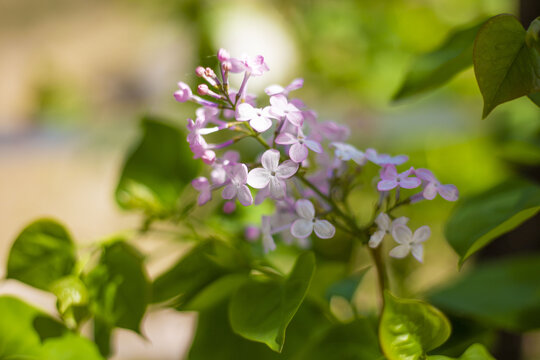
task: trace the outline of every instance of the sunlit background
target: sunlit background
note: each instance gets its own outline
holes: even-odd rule
[[[0,238],[0,275],[4,275],[4,263],[11,243],[22,227],[37,217],[51,216],[66,224],[78,241],[89,242],[136,225],[139,217],[120,212],[112,196],[126,148],[137,134],[138,120],[142,114],[158,114],[183,123],[194,107],[175,103],[172,94],[180,80],[195,84],[194,66],[214,63],[217,49],[224,46],[233,54],[263,54],[272,71],[250,83],[250,91],[259,92],[272,83],[287,84],[295,77],[304,77],[306,86],[296,94],[318,111],[322,119],[347,123],[353,131],[353,143],[360,148],[374,147],[391,153],[410,153],[413,166],[429,166],[443,182],[456,184],[464,196],[480,191],[503,179],[508,169],[507,160],[518,157],[527,163],[539,160],[526,149],[540,134],[539,110],[525,98],[501,106],[486,120],[480,121],[482,102],[471,68],[444,87],[426,96],[398,103],[390,101],[415,57],[436,47],[454,29],[499,13],[517,13],[516,0],[282,0],[278,1],[180,0],[0,0]],[[149,315],[144,326],[148,341],[126,331],[117,331],[117,359],[179,359],[187,352],[195,320],[193,315],[162,311]],[[418,212],[411,216],[413,226],[429,223],[435,232],[427,246],[424,266],[408,265],[412,273],[406,283],[412,294],[421,292],[457,273],[456,257],[443,238],[442,227],[452,205],[441,203],[418,205]],[[54,311],[54,298],[11,281],[0,282],[0,293],[15,293],[45,309]],[[530,335],[526,340],[528,360],[540,359],[540,339]],[[160,264],[153,264],[150,270],[153,275]],[[525,148],[516,150],[515,142]]]

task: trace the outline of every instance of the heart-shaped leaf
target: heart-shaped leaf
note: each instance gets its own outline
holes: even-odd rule
[[[480,344],[472,344],[458,359],[439,355],[428,356],[428,360],[495,360],[490,354],[484,346]]]
[[[264,343],[277,352],[281,352],[285,339],[286,329],[298,309],[302,303],[307,292],[315,269],[315,258],[313,253],[305,253],[299,256],[289,276],[285,280],[271,279],[252,279],[239,288],[232,298],[229,309],[230,320],[232,329],[238,334],[248,339]]]
[[[49,291],[52,284],[56,281],[71,273],[76,261],[75,248],[72,240],[66,229],[56,221],[48,219],[40,219],[27,226],[19,235],[12,246],[7,263],[7,278],[16,279],[27,284],[43,290]]]
[[[474,68],[477,81],[484,100],[483,118],[484,118],[498,105],[505,102],[540,90],[540,53],[526,44],[526,31],[516,17],[506,14],[493,17],[487,21],[479,31],[475,41],[473,56]]]
[[[379,327],[379,341],[384,354],[390,360],[420,360],[425,358],[427,352],[443,344],[449,338],[451,331],[451,326],[444,314],[429,304],[423,301],[398,298],[386,291],[384,297],[384,306]]]

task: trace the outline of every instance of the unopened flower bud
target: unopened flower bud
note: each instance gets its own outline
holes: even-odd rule
[[[219,61],[222,62],[228,61],[230,57],[229,53],[225,49],[221,48],[222,49],[219,49],[217,56]]]
[[[205,70],[205,76],[212,79],[216,78],[216,74],[215,73],[211,68],[207,67]]]
[[[203,96],[208,94],[209,90],[208,86],[205,84],[201,84],[197,86],[197,91],[199,95]]]
[[[222,67],[223,71],[228,72],[232,69],[232,65],[230,61],[226,61],[222,63]]]
[[[179,102],[185,102],[191,99],[192,95],[191,89],[190,88],[187,84],[183,82],[179,82],[178,85],[179,86],[179,90],[174,93],[174,95],[175,99]]]
[[[195,70],[196,75],[199,77],[201,77],[205,75],[205,70],[202,66],[198,66]]]

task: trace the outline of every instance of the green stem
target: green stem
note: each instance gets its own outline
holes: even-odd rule
[[[388,276],[382,255],[381,251],[381,247],[379,247],[374,249],[370,248],[369,250],[376,268],[377,272],[377,276],[380,295],[381,303],[384,304],[384,291],[389,289],[389,280]]]

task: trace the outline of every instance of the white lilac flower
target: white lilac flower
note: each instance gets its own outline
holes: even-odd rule
[[[271,149],[264,152],[261,159],[262,168],[255,168],[250,171],[247,178],[247,184],[257,189],[269,188],[270,194],[274,199],[280,199],[284,197],[286,189],[285,180],[293,176],[297,172],[299,165],[288,159],[279,165],[280,153],[276,149]]]
[[[301,199],[296,202],[295,208],[299,219],[294,221],[291,227],[291,234],[296,237],[301,239],[306,238],[314,231],[319,238],[326,239],[332,238],[335,234],[335,227],[328,221],[319,219],[315,217],[315,210],[313,205],[309,200]]]
[[[380,213],[375,220],[376,225],[377,224],[378,228],[371,236],[368,245],[372,248],[376,248],[387,234],[391,234],[393,227],[400,225],[406,225],[409,220],[407,217],[399,217],[392,221],[388,215],[384,213]]]
[[[423,262],[423,243],[431,236],[431,229],[427,226],[423,226],[417,229],[414,233],[405,225],[396,225],[392,230],[392,235],[394,239],[399,245],[391,250],[389,256],[396,258],[405,258],[410,252],[419,262]]]
[[[251,205],[253,202],[253,198],[251,193],[249,189],[246,185],[248,173],[247,166],[244,164],[234,164],[228,172],[228,176],[230,180],[230,183],[226,185],[222,192],[222,196],[224,199],[231,200],[237,198],[242,205],[247,206]]]

